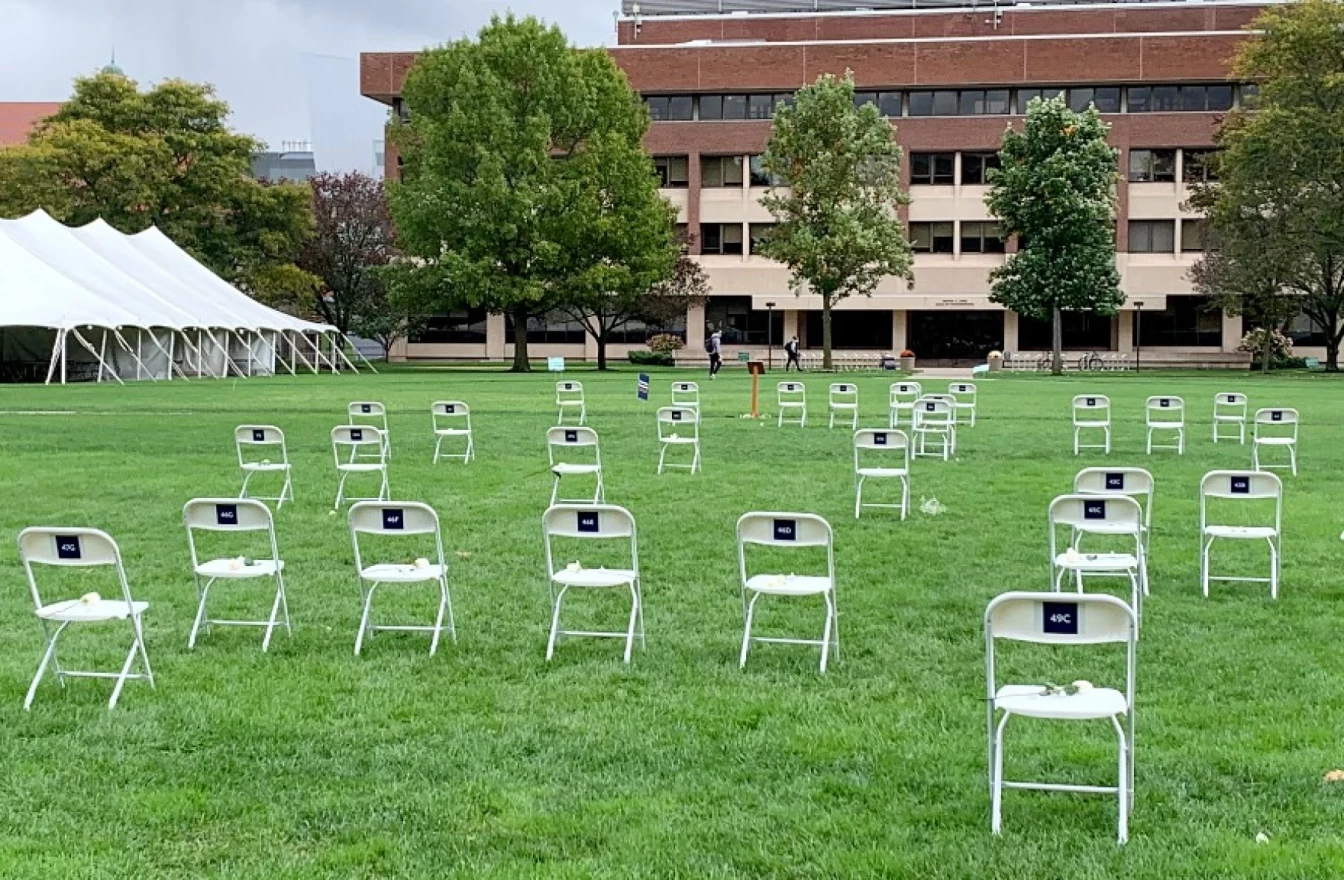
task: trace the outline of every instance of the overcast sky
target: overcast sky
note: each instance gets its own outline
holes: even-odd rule
[[[613,15],[619,0],[0,0],[0,101],[58,101],[67,97],[73,77],[95,71],[107,62],[114,46],[119,66],[143,84],[174,77],[213,83],[233,110],[233,125],[278,147],[284,141],[313,141],[319,166],[371,170],[373,142],[380,137],[385,110],[358,95],[357,59],[360,51],[413,50],[475,33],[494,11],[539,15],[561,27],[575,44],[605,45],[614,41]]]

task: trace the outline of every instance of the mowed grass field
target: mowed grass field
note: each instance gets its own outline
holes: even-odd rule
[[[609,501],[629,508],[638,520],[649,641],[626,667],[616,640],[567,640],[544,662],[549,615],[540,521],[551,491],[542,434],[554,423],[554,375],[422,370],[374,375],[58,388],[0,387],[0,769],[0,877],[316,877],[1330,877],[1344,872],[1344,787],[1321,778],[1344,763],[1344,382],[1325,376],[1184,375],[1013,377],[981,382],[979,425],[962,433],[956,460],[915,462],[913,500],[937,497],[945,514],[871,512],[854,521],[850,431],[825,427],[826,374],[805,374],[812,410],[806,430],[749,422],[747,376],[653,372],[653,403],[636,400],[634,372],[566,374],[588,386],[589,423],[601,433]],[[1002,591],[1049,587],[1045,508],[1084,465],[1146,466],[1157,480],[1149,598],[1139,648],[1136,797],[1128,846],[1115,846],[1115,798],[1008,791],[1003,838],[990,836],[985,743],[983,610]],[[359,603],[345,514],[330,515],[336,483],[328,437],[352,400],[381,400],[391,409],[393,498],[430,502],[441,514],[460,638],[429,658],[427,634],[382,633],[353,657]],[[276,516],[295,630],[261,654],[259,629],[216,629],[186,650],[195,601],[180,510],[189,497],[236,494],[235,424],[274,423],[287,432],[298,502]],[[131,681],[111,714],[108,681],[45,682],[29,714],[21,701],[44,646],[12,538],[34,524],[102,527],[119,540],[135,597],[148,601],[147,642],[159,689]],[[1272,603],[1265,585],[1222,584],[1205,600],[1198,587],[1197,485],[1207,470],[1250,467],[1250,446],[1210,442],[1212,397],[1228,389],[1248,392],[1252,405],[1301,409],[1300,476],[1286,476],[1282,598]],[[818,512],[835,526],[842,656],[821,676],[816,648],[762,644],[737,668],[742,625],[733,523],[752,509]],[[1106,785],[1115,775],[1110,725],[1017,720],[1008,730],[1007,774]],[[702,389],[704,473],[657,475],[653,412],[674,377],[699,379]],[[1007,680],[1121,682],[1122,650],[1008,646],[999,659]],[[478,461],[431,464],[430,402],[455,397],[473,405]],[[1110,395],[1116,422],[1113,455],[1071,455],[1070,397],[1082,392]],[[1143,399],[1151,393],[1184,395],[1189,409],[1187,454],[1144,454]],[[816,636],[822,627],[819,599],[764,599],[758,609],[757,634]],[[70,633],[61,654],[66,667],[121,663],[129,628],[112,624]],[[566,604],[568,626],[623,629],[628,597],[577,593]],[[272,595],[261,581],[217,591],[219,616],[265,616]],[[429,620],[430,591],[380,595],[379,620]],[[862,425],[885,426],[888,375],[860,375]],[[1265,550],[1249,543],[1222,556],[1225,564],[1263,571]],[[68,575],[61,598],[114,588],[93,576]],[[763,410],[774,414],[772,373]]]

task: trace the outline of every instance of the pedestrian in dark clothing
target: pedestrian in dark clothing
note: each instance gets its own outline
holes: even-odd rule
[[[795,334],[789,341],[785,343],[784,348],[787,356],[786,373],[790,366],[795,366],[801,373],[802,369],[799,352],[799,340]]]
[[[707,347],[710,358],[710,378],[715,379],[722,366],[721,339],[722,335],[721,331],[714,331],[707,342]]]

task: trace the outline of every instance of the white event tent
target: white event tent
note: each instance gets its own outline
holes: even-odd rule
[[[336,327],[302,320],[263,306],[213,273],[155,228],[128,237],[100,220],[78,228],[66,227],[40,210],[18,220],[0,220],[0,371],[8,378],[110,380],[270,375],[282,371],[356,369],[343,351],[343,339]]]

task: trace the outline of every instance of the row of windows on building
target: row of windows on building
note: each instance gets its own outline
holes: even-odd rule
[[[1252,84],[1211,83],[1207,84],[1055,87],[1050,88],[913,90],[903,89],[855,91],[856,105],[874,105],[886,117],[1022,115],[1033,98],[1064,97],[1073,110],[1080,112],[1094,105],[1102,114],[1161,112],[1225,112],[1236,106],[1251,108],[1258,98],[1258,87]],[[762,92],[727,94],[671,94],[643,96],[653,121],[770,120],[777,106],[794,102],[794,92]]]
[[[429,317],[409,339],[413,343],[454,344],[473,344],[484,345],[487,341],[487,311],[482,308],[471,308]],[[530,343],[549,344],[583,344],[587,335],[581,323],[565,312],[557,311],[541,316],[528,318],[527,336]],[[686,317],[681,316],[664,325],[654,325],[633,319],[609,333],[608,341],[617,344],[643,344],[651,336],[665,333],[686,338]],[[505,315],[505,339],[513,340],[514,320],[511,315]]]
[[[909,223],[909,235],[914,253],[943,254],[1001,254],[1005,252],[1005,242],[996,221],[964,221],[913,221]],[[1177,243],[1182,254],[1206,250],[1204,219],[1187,218],[1180,221],[1178,232],[1176,219],[1128,220],[1128,253],[1172,254],[1177,252]],[[750,255],[760,253],[760,244],[773,225],[768,223],[700,223],[700,253],[706,255]],[[680,227],[679,232],[685,237],[686,230]]]
[[[1217,180],[1216,150],[1204,148],[1129,149],[1126,178],[1131,182],[1176,182],[1180,168],[1180,179],[1188,184]],[[908,159],[911,185],[981,185],[988,182],[988,171],[1001,165],[997,152],[912,152]],[[764,170],[761,156],[706,156],[701,157],[701,188],[769,187],[780,182]],[[662,155],[652,158],[663,188],[687,188],[690,181],[690,158],[685,155]]]

